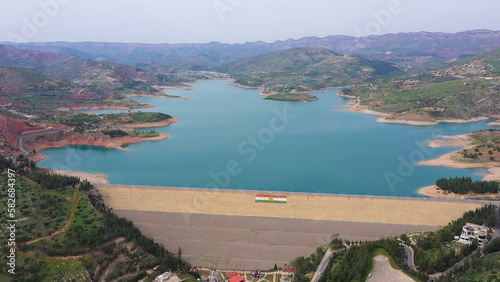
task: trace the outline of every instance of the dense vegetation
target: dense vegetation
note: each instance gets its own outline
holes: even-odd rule
[[[102,116],[103,119],[107,119],[114,120],[120,123],[147,123],[163,121],[163,120],[171,118],[172,116],[163,113],[153,112],[142,112],[137,112],[128,113],[112,114],[107,114]]]
[[[478,209],[464,213],[463,217],[452,222],[434,233],[430,233],[429,236],[421,236],[416,238],[416,245],[413,246],[415,253],[415,263],[419,266],[419,270],[429,273],[440,272],[445,270],[452,266],[457,262],[474,251],[478,247],[477,243],[470,245],[465,245],[459,244],[451,248],[444,245],[453,241],[455,236],[461,235],[462,227],[468,222],[478,224],[484,224],[487,226],[495,226],[495,221],[494,206],[489,205]]]
[[[395,239],[381,239],[377,241],[367,242],[352,245],[347,252],[337,252],[333,255],[325,272],[321,277],[319,281],[321,282],[338,281],[364,281],[373,267],[372,257],[377,253],[382,253],[388,256],[398,268],[402,269],[406,272],[423,280],[428,278],[426,274],[417,272],[409,268],[405,263],[405,255],[403,246],[401,246],[399,241]]]
[[[103,130],[102,133],[106,135],[108,135],[112,138],[114,138],[128,136],[128,133],[122,130],[118,129],[111,129],[109,130]]]
[[[55,174],[50,174],[46,172],[36,171],[33,175],[31,179],[39,184],[42,189],[46,189],[53,190],[61,188],[66,186],[70,186],[75,187],[76,184],[80,182],[79,178],[72,176],[66,176]]]
[[[372,258],[377,254],[382,254],[388,256],[392,266],[403,271],[415,279],[423,281],[428,281],[428,274],[447,270],[462,259],[476,250],[478,246],[477,242],[470,245],[461,244],[456,242],[452,243],[454,236],[460,235],[463,226],[468,222],[490,226],[494,226],[496,220],[495,215],[495,207],[491,204],[472,211],[466,212],[461,218],[451,222],[436,232],[431,232],[410,237],[404,234],[397,239],[385,239],[369,242],[356,242],[352,243],[345,241],[352,246],[347,250],[343,250],[342,239],[335,236],[329,245],[334,252],[324,272],[319,279],[320,282],[337,281],[364,281],[367,277],[373,266]],[[304,279],[311,278],[315,268],[310,262],[316,261],[312,255],[308,260],[297,260],[300,264],[301,270],[295,281],[309,281]],[[405,262],[405,253],[402,244],[412,245],[415,255],[415,260],[418,270],[410,268]],[[497,238],[485,246],[484,254],[500,252],[500,239]],[[486,261],[487,265],[482,266],[484,271],[490,271],[500,264],[497,256]],[[471,267],[467,264],[454,269],[454,272],[464,274]],[[477,261],[470,264],[477,268],[481,262]],[[304,271],[309,274],[303,275]],[[457,281],[455,280],[443,280],[447,281]]]
[[[439,278],[435,281],[442,282],[451,282],[455,281],[468,282],[475,282],[486,281],[491,282],[500,280],[500,252],[492,253],[491,254],[485,253],[486,254],[483,258],[478,251],[469,261],[464,262],[464,264],[455,267],[445,275]]]
[[[477,194],[492,193],[498,193],[499,187],[498,182],[494,181],[472,181],[471,177],[457,177],[453,178],[442,178],[437,180],[436,184],[439,188],[443,190],[448,191],[459,194],[466,194],[472,192]]]
[[[311,281],[312,277],[310,273],[315,271],[320,263],[325,253],[323,249],[318,247],[314,253],[310,256],[306,258],[300,257],[293,261],[292,265],[295,269],[294,282],[304,282]]]
[[[5,234],[0,235],[0,248],[2,269],[0,275],[0,281],[105,281],[121,278],[125,281],[136,281],[145,277],[147,282],[164,270],[172,270],[200,277],[196,273],[190,272],[190,266],[182,260],[180,254],[172,254],[151,239],[146,237],[128,220],[116,216],[104,203],[102,198],[89,182],[78,182],[76,178],[49,174],[33,166],[31,170],[16,169],[10,161],[0,156],[0,168],[15,168],[17,205],[16,219],[18,218],[16,239],[18,247],[16,265],[16,276],[7,273],[6,259],[4,254],[8,253]],[[150,275],[145,271],[157,265],[161,266]],[[7,183],[7,175],[2,173],[0,177],[1,183]],[[6,193],[1,193],[0,198],[1,203],[6,202]],[[6,206],[0,205],[0,212],[4,213]],[[6,219],[2,216],[0,224],[6,224]]]

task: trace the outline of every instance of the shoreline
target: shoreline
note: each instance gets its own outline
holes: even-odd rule
[[[336,109],[339,111],[345,111],[358,112],[366,114],[380,116],[376,121],[382,123],[406,124],[410,125],[421,126],[425,126],[436,125],[440,123],[464,123],[475,122],[490,119],[490,117],[482,116],[476,117],[469,119],[438,119],[433,121],[417,120],[410,120],[394,118],[389,118],[393,114],[380,112],[370,109],[369,106],[361,105],[359,97],[351,95],[347,95],[340,92],[336,96],[353,99],[347,102],[351,107],[344,109]],[[357,98],[357,101],[353,100]]]
[[[171,117],[161,121],[157,122],[142,123],[134,124],[127,125],[127,124],[120,125],[120,127],[129,128],[127,129],[145,128],[162,127],[167,126],[178,121],[179,121],[179,119],[175,117]]]
[[[65,107],[61,107],[56,110],[64,111],[68,111],[89,110],[97,110],[110,109],[125,110],[144,109],[149,108],[153,108],[156,106],[147,104],[142,104],[142,106],[132,108],[123,106],[101,106],[97,105],[91,106],[81,106]]]
[[[176,99],[191,100],[191,98],[187,98],[180,96],[172,95],[164,93],[162,94],[157,95],[151,94],[129,94],[125,95],[128,97],[144,97],[161,98],[167,98]]]
[[[486,125],[491,126],[500,127],[500,120],[498,120],[491,122],[486,124]]]
[[[42,152],[46,149],[53,148],[60,148],[73,145],[94,146],[127,151],[128,149],[124,147],[125,145],[149,141],[160,141],[168,139],[168,134],[164,133],[159,133],[159,135],[154,137],[146,137],[146,138],[134,136],[127,136],[116,138],[105,137],[98,140],[95,133],[77,134],[75,133],[67,138],[57,141],[42,141],[33,146],[33,148],[37,153],[29,158],[36,163],[47,158]],[[159,122],[124,125],[120,125],[121,128],[130,131],[136,128],[150,128],[167,126],[180,120],[176,117],[172,117]]]
[[[427,145],[434,148],[451,146],[452,147],[461,147],[460,150],[447,153],[435,159],[421,161],[417,165],[438,166],[462,169],[479,168],[487,169],[488,173],[483,177],[482,181],[500,181],[500,163],[496,162],[484,162],[478,163],[461,161],[460,155],[460,151],[464,149],[469,149],[475,146],[471,143],[474,141],[470,138],[470,134],[460,134],[462,135],[446,136],[439,135],[438,137],[447,139],[449,140],[436,140],[430,141]],[[486,198],[493,198],[499,196],[494,194],[489,195],[483,194],[471,194],[461,195],[448,192],[445,196],[443,193],[439,192],[436,185],[431,185],[418,189],[417,192],[422,195],[435,198],[456,198],[463,199]]]
[[[457,199],[468,200],[472,199],[477,200],[482,200],[484,199],[493,200],[499,197],[500,195],[492,193],[478,194],[471,193],[465,194],[458,194],[451,192],[441,190],[437,185],[431,185],[418,189],[418,193],[434,199]]]
[[[100,173],[89,173],[77,171],[71,171],[63,170],[49,169],[50,173],[68,176],[74,176],[78,177],[82,181],[86,180],[87,181],[93,184],[110,184],[106,174]]]

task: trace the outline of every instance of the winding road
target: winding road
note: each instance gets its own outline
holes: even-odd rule
[[[404,247],[405,253],[405,261],[407,265],[411,268],[415,269],[414,256],[414,252],[412,248],[411,247],[404,244],[399,244],[402,245]]]
[[[311,282],[317,282],[321,276],[328,264],[330,259],[334,252],[334,251],[329,248],[328,249],[322,259],[322,260],[318,266],[318,267],[312,278]]]
[[[25,137],[29,137],[33,135],[41,134],[42,133],[46,133],[54,131],[59,131],[66,130],[69,128],[65,126],[65,127],[58,128],[54,128],[39,130],[32,131],[26,132],[21,133],[21,137],[19,139],[19,149],[26,155],[31,154],[24,148],[24,144],[23,142]]]

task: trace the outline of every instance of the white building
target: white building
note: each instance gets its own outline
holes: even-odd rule
[[[155,282],[164,282],[170,279],[173,275],[171,272],[166,272],[160,275],[155,278]]]
[[[484,244],[487,240],[489,229],[489,228],[483,225],[481,225],[470,223],[466,223],[466,225],[462,227],[462,232],[459,240],[457,241],[466,244],[471,244],[475,238],[476,239],[477,239],[480,245]]]

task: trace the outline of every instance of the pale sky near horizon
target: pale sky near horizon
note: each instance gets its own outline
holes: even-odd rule
[[[473,2],[466,0],[353,0],[349,1],[329,0],[142,0],[36,0],[11,1],[2,0],[0,4],[0,41],[26,41],[41,42],[60,41],[79,42],[83,41],[110,42],[171,43],[202,43],[216,41],[227,43],[241,43],[261,40],[267,42],[313,36],[342,35],[359,36],[390,33],[427,31],[434,32],[456,32],[475,29],[500,30],[500,21],[497,16],[500,9],[500,0],[478,0]]]

